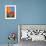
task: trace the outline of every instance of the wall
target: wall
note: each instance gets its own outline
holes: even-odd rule
[[[8,41],[7,37],[10,31],[11,33],[11,31],[14,32],[18,32],[17,28],[17,24],[46,24],[46,0],[14,0],[14,2],[12,2],[8,0],[7,1],[5,0],[6,1],[1,0],[0,2],[2,3],[0,9],[0,44],[3,43],[8,43]],[[16,4],[17,8],[16,11],[17,9],[16,13],[17,12],[16,20],[5,20],[4,17],[5,19],[4,15],[5,17],[4,11],[5,7],[3,7],[7,4]],[[16,40],[16,42],[17,42],[17,41]]]
[[[46,24],[46,0],[16,0],[17,10],[17,23],[22,24]]]

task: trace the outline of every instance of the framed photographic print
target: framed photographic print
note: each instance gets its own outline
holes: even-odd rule
[[[16,19],[16,5],[5,5],[5,19]]]

